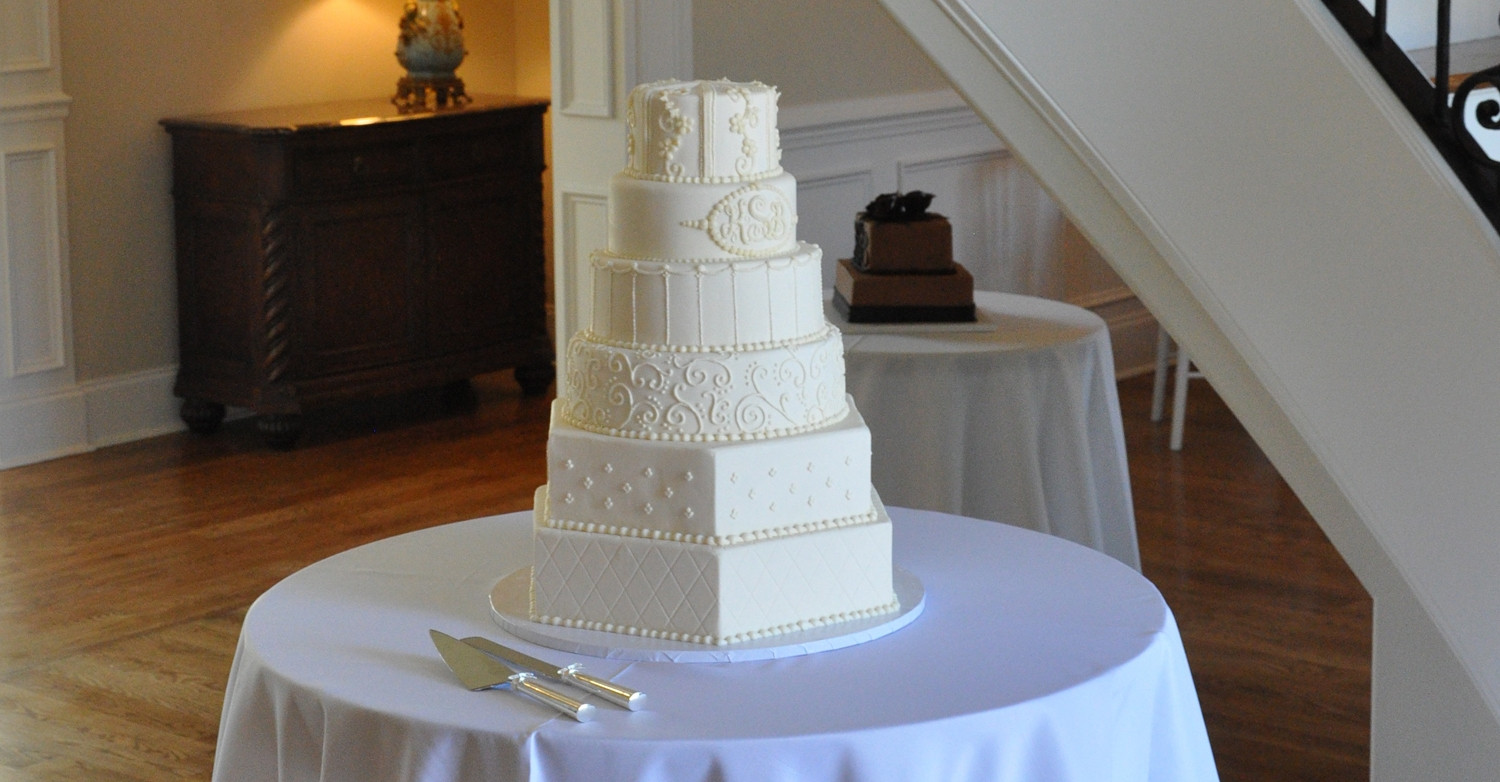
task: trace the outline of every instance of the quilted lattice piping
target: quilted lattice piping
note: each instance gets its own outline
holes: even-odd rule
[[[648,629],[594,621],[576,620],[544,615],[530,617],[535,622],[573,628],[609,632],[662,640],[719,646],[761,639],[838,623],[879,616],[899,610],[899,600],[893,595],[889,602],[869,608],[845,612],[723,636],[699,635]]]
[[[546,518],[546,526],[560,530],[629,537],[647,538],[689,544],[716,547],[729,547],[790,536],[877,522],[878,516],[873,508],[865,513],[836,518],[728,535],[708,535],[619,526],[552,518]]]

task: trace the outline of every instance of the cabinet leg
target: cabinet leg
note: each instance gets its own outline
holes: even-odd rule
[[[180,416],[190,430],[195,433],[204,435],[211,434],[217,431],[225,417],[226,410],[224,405],[197,398],[186,398],[183,402],[180,409]]]
[[[524,396],[537,396],[546,392],[555,378],[555,369],[551,363],[515,367],[514,374],[517,383],[521,386]]]
[[[257,427],[265,443],[270,447],[277,450],[289,450],[293,448],[303,431],[302,416],[293,414],[267,414],[259,417],[257,421]]]

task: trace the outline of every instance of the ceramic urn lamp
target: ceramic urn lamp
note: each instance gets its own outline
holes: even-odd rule
[[[407,71],[407,75],[399,79],[397,94],[391,101],[404,113],[461,106],[469,102],[462,80],[454,73],[467,54],[463,40],[463,23],[456,0],[407,0],[400,22],[400,33],[395,54],[398,61]],[[429,94],[434,105],[429,106]]]

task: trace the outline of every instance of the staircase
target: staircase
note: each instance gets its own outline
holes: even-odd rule
[[[1474,198],[1476,203],[1494,225],[1500,225],[1500,165],[1485,146],[1494,146],[1493,132],[1500,129],[1500,104],[1495,98],[1495,88],[1500,85],[1500,48],[1494,39],[1478,38],[1454,45],[1451,0],[1435,0],[1432,46],[1404,52],[1388,31],[1388,0],[1375,0],[1369,10],[1358,0],[1323,0],[1324,4],[1400,100]]]
[[[1500,236],[1451,149],[1419,126],[1411,111],[1370,65],[1367,50],[1406,61],[1399,49],[1350,37],[1338,16],[1319,0],[1268,0],[1258,3],[1080,0],[1014,4],[995,0],[880,0],[1050,192],[1090,240],[1179,340],[1298,494],[1375,600],[1371,773],[1374,780],[1500,780],[1500,467]]]

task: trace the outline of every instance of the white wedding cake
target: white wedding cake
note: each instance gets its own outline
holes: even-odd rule
[[[845,392],[842,335],[824,319],[820,249],[796,239],[796,180],[780,168],[776,89],[757,83],[671,81],[638,86],[628,98],[628,165],[610,184],[608,248],[592,255],[592,323],[572,338],[551,422],[547,484],[537,490],[530,618],[538,622],[700,644],[729,644],[894,612],[890,521],[870,484],[870,433]]]

